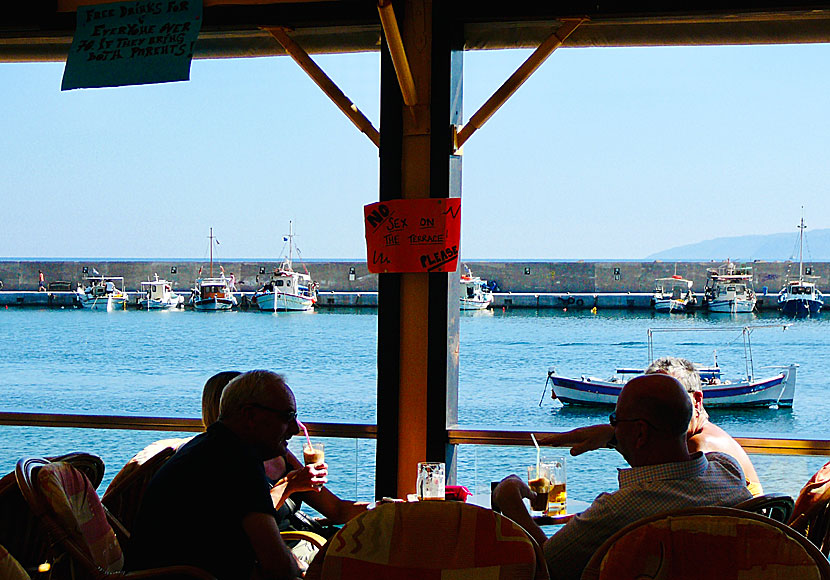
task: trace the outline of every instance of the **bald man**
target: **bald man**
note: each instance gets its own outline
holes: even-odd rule
[[[690,453],[701,451],[705,453],[716,451],[730,455],[738,461],[745,474],[747,487],[754,496],[763,494],[763,488],[756,471],[749,457],[737,441],[725,431],[711,422],[708,414],[703,405],[703,392],[700,376],[693,363],[686,359],[674,357],[663,357],[656,360],[645,370],[645,374],[664,373],[676,378],[686,390],[693,407],[693,414],[687,430],[687,445]],[[577,428],[568,432],[553,434],[539,440],[540,444],[556,447],[570,446],[572,456],[608,446],[614,435],[614,429],[610,425],[604,424]]]
[[[614,432],[614,445],[631,467],[619,470],[619,491],[599,495],[588,509],[575,517],[550,538],[531,518],[521,499],[532,499],[535,494],[521,478],[513,474],[498,484],[491,497],[493,507],[523,526],[543,547],[551,579],[579,579],[586,564],[598,547],[618,530],[644,517],[667,511],[698,506],[732,506],[750,498],[741,467],[731,456],[719,452],[690,453],[686,441],[686,434],[693,411],[692,403],[684,388],[676,379],[664,374],[651,374],[637,377],[628,382],[619,396],[615,411],[609,418]]]

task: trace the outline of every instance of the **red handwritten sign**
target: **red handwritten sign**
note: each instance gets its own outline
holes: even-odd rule
[[[453,272],[457,269],[460,243],[460,199],[431,199],[395,200],[374,203],[364,206],[364,220],[367,245],[367,262],[369,271],[373,273],[398,273]]]

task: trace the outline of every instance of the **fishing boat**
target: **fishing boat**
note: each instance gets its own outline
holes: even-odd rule
[[[200,267],[190,301],[193,308],[198,311],[224,311],[231,310],[238,302],[231,291],[231,280],[225,277],[224,270],[220,267],[221,276],[217,277],[213,276],[213,247],[215,240],[212,228],[210,228],[210,254],[209,277],[201,278],[202,268]]]
[[[254,295],[252,301],[261,311],[275,312],[284,311],[307,311],[313,308],[317,301],[317,283],[313,281],[307,270],[303,265],[305,272],[298,272],[293,269],[293,255],[295,248],[292,222],[289,222],[289,235],[282,240],[288,245],[288,250],[279,268],[275,269],[270,277]]]
[[[752,287],[752,271],[751,266],[739,266],[727,260],[727,263],[717,268],[707,270],[708,276],[704,292],[703,302],[710,312],[721,313],[748,313],[754,310],[757,298]]]
[[[484,310],[492,303],[493,297],[492,293],[486,281],[477,276],[473,276],[470,269],[465,264],[465,274],[462,274],[460,280],[460,310],[467,311]]]
[[[693,307],[696,303],[696,298],[692,290],[693,281],[685,279],[676,274],[666,278],[657,278],[655,281],[655,288],[652,300],[655,311],[660,312],[685,312]]]
[[[182,306],[184,302],[184,297],[173,292],[171,283],[164,279],[160,279],[156,273],[152,281],[149,280],[141,283],[141,297],[138,302],[138,308],[145,310],[168,309]]]
[[[101,276],[93,269],[94,275],[85,277],[83,283],[79,284],[76,291],[78,305],[83,308],[111,311],[126,308],[128,296],[124,290],[124,277]]]
[[[704,404],[708,407],[766,407],[789,408],[793,406],[798,364],[765,368],[778,369],[775,374],[762,378],[755,377],[749,336],[752,331],[763,326],[743,326],[746,366],[746,377],[735,380],[726,380],[721,377],[721,370],[717,363],[717,357],[711,368],[695,364],[701,378]],[[548,372],[545,389],[549,381],[552,386],[552,398],[566,405],[583,406],[614,406],[622,389],[630,379],[643,373],[645,368],[618,368],[612,377],[605,379],[585,375],[575,378],[560,376],[552,366]],[[649,329],[649,359],[653,360],[651,342],[652,331],[677,331],[677,329]],[[711,329],[712,331],[733,330],[729,329]]]
[[[814,280],[818,280],[818,276],[805,276],[803,272],[803,237],[805,228],[803,215],[799,227],[800,232],[799,239],[799,272],[798,279],[787,281],[778,295],[778,306],[782,313],[789,316],[802,317],[818,314],[823,306],[823,297]]]

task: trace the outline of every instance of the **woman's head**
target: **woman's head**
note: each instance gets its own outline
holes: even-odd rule
[[[202,415],[203,423],[206,428],[218,420],[219,414],[220,401],[223,390],[230,381],[242,373],[238,371],[224,371],[214,375],[208,379],[203,388],[202,401]]]

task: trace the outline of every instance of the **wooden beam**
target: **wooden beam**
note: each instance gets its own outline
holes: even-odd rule
[[[475,131],[481,127],[518,89],[544,62],[586,19],[562,19],[562,25],[541,44],[526,60],[476,112],[456,135],[454,146],[455,150],[459,150]]]
[[[295,61],[351,121],[354,125],[372,141],[376,147],[380,147],[380,134],[367,117],[360,111],[325,73],[298,44],[291,39],[284,28],[265,28],[283,47]]]
[[[405,105],[411,107],[417,105],[417,94],[412,74],[404,47],[400,31],[391,0],[378,0],[378,9],[383,29]]]

